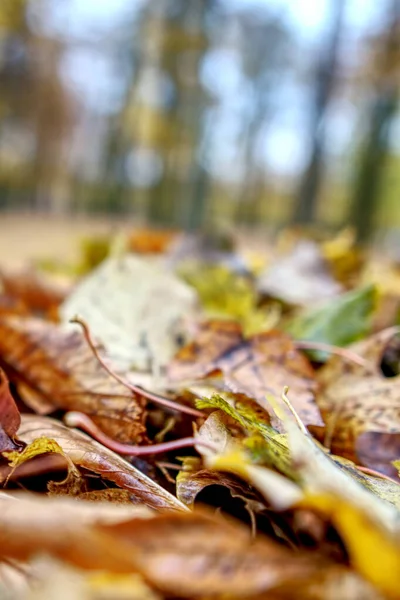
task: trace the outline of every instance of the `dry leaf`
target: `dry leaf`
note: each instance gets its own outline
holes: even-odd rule
[[[249,530],[241,524],[215,516],[208,512],[171,513],[150,518],[148,512],[139,509],[56,499],[37,498],[27,494],[14,495],[11,499],[0,494],[0,557],[8,559],[27,560],[40,552],[85,569],[103,569],[112,573],[140,573],[151,586],[169,596],[182,597],[211,597],[217,595],[235,597],[256,595],[286,584],[294,592],[318,578],[318,571],[323,567],[328,575],[333,569],[346,575],[347,570],[334,567],[310,554],[295,554],[281,545],[262,536],[252,539]]]
[[[326,424],[326,437],[333,452],[363,465],[383,472],[389,475],[396,475],[396,471],[390,463],[400,456],[400,376],[385,377],[379,367],[385,350],[395,333],[394,329],[387,329],[349,347],[353,351],[368,361],[370,368],[345,361],[339,356],[332,357],[318,375],[321,387],[316,399]]]
[[[201,511],[174,515],[170,514],[157,516],[149,522],[136,520],[103,528],[120,537],[131,546],[136,558],[137,567],[146,580],[169,596],[184,597],[211,597],[218,594],[227,597],[248,596],[270,590],[286,582],[293,585],[293,590],[312,577],[321,566],[315,556],[294,554],[282,546],[261,536],[252,540],[250,533],[243,525],[214,516],[210,513]]]
[[[16,443],[15,440],[16,434],[20,425],[20,413],[11,394],[8,381],[4,372],[0,368],[0,452],[7,451],[11,451],[21,447],[21,444]]]
[[[241,499],[248,511],[259,512],[265,509],[265,505],[262,500],[248,484],[234,477],[228,473],[221,473],[207,469],[196,468],[192,461],[197,461],[189,457],[183,463],[183,470],[179,472],[176,481],[177,498],[190,508],[193,509],[198,494],[209,486],[221,486],[229,490],[232,497]]]
[[[87,413],[106,434],[122,442],[138,443],[143,439],[145,432],[144,422],[145,416],[144,406],[146,401],[138,396],[134,396],[121,384],[108,375],[93,355],[81,331],[66,329],[62,326],[31,318],[5,317],[0,319],[0,355],[2,359],[25,385],[21,392],[28,386],[33,393],[24,396],[25,401],[38,412],[43,412],[41,397],[45,399],[45,412],[49,412],[49,405],[54,409],[77,410]]]
[[[111,481],[121,488],[130,492],[133,501],[140,502],[153,509],[187,510],[185,506],[172,495],[117,454],[106,448],[85,434],[77,430],[68,428],[58,421],[47,417],[32,415],[23,415],[19,433],[22,440],[29,444],[41,437],[53,439],[61,447],[64,454],[77,466],[99,474],[105,481]]]
[[[31,589],[23,595],[7,598],[9,600],[61,600],[159,600],[160,596],[146,584],[141,576],[136,573],[130,573],[88,572],[66,564],[53,558],[42,556],[31,561],[29,565],[32,572],[30,573]]]
[[[9,296],[18,299],[32,312],[38,311],[46,313],[53,313],[65,298],[70,285],[61,284],[51,280],[42,273],[38,273],[30,269],[17,272],[10,272],[2,270],[0,273],[0,283],[3,285],[4,293]]]
[[[0,558],[5,559],[15,559],[25,561],[39,553],[46,553],[69,563],[88,569],[104,569],[117,572],[133,572],[134,563],[122,542],[114,543],[110,536],[103,533],[96,527],[101,523],[113,523],[135,517],[139,519],[151,517],[151,512],[147,508],[132,506],[117,506],[106,503],[94,503],[63,498],[48,498],[25,493],[10,495],[0,494]]]
[[[67,322],[77,315],[87,323],[92,333],[105,347],[109,356],[118,369],[127,370],[134,368],[158,371],[167,363],[179,346],[179,342],[184,332],[183,318],[192,313],[197,303],[195,292],[175,275],[165,270],[165,266],[152,260],[128,255],[121,257],[107,259],[75,288],[60,309],[61,318]]]
[[[332,276],[329,272],[329,266],[324,259],[318,246],[310,240],[302,240],[295,245],[287,256],[276,258],[273,262],[259,278],[258,285],[260,292],[280,299],[291,304],[305,304],[329,298],[340,293],[342,287]]]
[[[239,325],[232,322],[212,321],[202,325],[198,336],[194,341],[179,352],[169,366],[169,376],[172,381],[201,379],[215,372],[222,372],[226,387],[232,392],[242,394],[254,399],[273,416],[273,412],[265,396],[272,395],[279,398],[284,387],[289,386],[292,392],[294,405],[305,424],[322,425],[322,420],[314,399],[316,384],[313,368],[305,356],[296,350],[290,336],[278,331],[271,331],[253,336],[248,339],[244,339]]]

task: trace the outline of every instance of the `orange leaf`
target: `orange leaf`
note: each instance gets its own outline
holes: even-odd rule
[[[4,317],[0,319],[0,356],[29,390],[29,395],[21,389],[24,399],[36,412],[43,413],[59,408],[66,410],[77,410],[90,415],[99,427],[111,437],[122,442],[140,442],[144,439],[145,400],[138,395],[134,396],[120,383],[107,374],[94,356],[81,332],[33,318]]]

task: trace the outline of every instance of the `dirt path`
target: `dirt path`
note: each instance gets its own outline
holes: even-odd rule
[[[11,266],[20,266],[29,261],[42,258],[49,258],[68,261],[74,259],[79,251],[79,242],[86,235],[109,233],[116,229],[125,229],[132,227],[132,223],[123,223],[104,218],[99,219],[93,218],[71,218],[65,219],[32,215],[0,215],[0,264]]]

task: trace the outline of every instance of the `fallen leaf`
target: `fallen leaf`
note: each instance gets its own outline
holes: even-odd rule
[[[230,269],[221,265],[191,263],[179,269],[179,275],[196,290],[203,308],[209,318],[228,318],[237,320],[243,327],[244,332],[248,335],[267,330],[279,319],[279,312],[276,307],[270,309],[258,308],[258,295],[253,283],[249,277],[234,272]]]
[[[303,499],[304,495],[299,486],[273,470],[260,466],[252,464],[248,456],[242,451],[237,451],[206,458],[206,464],[209,469],[214,469],[218,471],[229,472],[235,474],[251,484],[260,491],[269,504],[277,510],[282,510],[291,508],[297,504]]]
[[[32,569],[31,578],[31,590],[25,594],[8,600],[53,600],[56,596],[58,600],[106,600],[160,600],[161,597],[144,582],[142,577],[136,573],[88,572],[66,564],[53,558],[42,556],[30,562]]]
[[[371,330],[371,318],[375,305],[376,295],[374,285],[365,287],[342,294],[319,307],[318,306],[307,309],[287,322],[286,329],[296,340],[325,343],[338,346],[346,346],[364,337]],[[310,355],[317,360],[324,361],[329,357],[328,353],[317,350],[309,350]]]
[[[320,249],[316,244],[308,240],[302,240],[296,244],[286,256],[276,258],[260,276],[258,280],[258,288],[261,293],[280,299],[289,304],[302,305],[338,295],[341,290],[341,285],[335,281],[329,271],[329,266],[322,256]]]
[[[65,298],[70,289],[70,285],[53,280],[43,274],[36,271],[26,269],[16,272],[11,272],[2,270],[0,273],[0,281],[3,286],[4,293],[9,296],[18,299],[32,312],[38,311],[46,313],[55,313],[55,310]]]
[[[307,508],[314,507],[330,517],[343,538],[353,566],[374,585],[391,597],[397,597],[400,584],[400,546],[398,539],[400,528],[400,514],[399,510],[364,487],[353,477],[350,468],[335,461],[320,448],[300,422],[297,416],[285,410],[279,410],[287,435],[293,462],[296,466],[305,498],[298,501],[297,505]],[[373,554],[381,557],[376,562],[370,563]]]
[[[385,377],[380,368],[385,349],[397,331],[393,329],[387,329],[351,346],[350,349],[366,360],[369,368],[344,361],[340,356],[332,357],[318,375],[320,390],[317,395],[317,401],[326,424],[326,436],[334,453],[390,475],[397,475],[391,463],[400,456],[400,376]]]
[[[301,438],[300,448],[307,449],[307,460],[293,453],[288,434],[277,432],[256,419],[251,406],[238,402],[231,398],[225,399],[220,396],[215,395],[208,399],[197,401],[200,407],[214,407],[219,409],[211,414],[199,430],[198,436],[212,443],[218,453],[212,452],[200,445],[196,448],[204,458],[207,467],[225,470],[234,473],[253,484],[275,506],[288,505],[288,501],[296,492],[290,479],[301,488],[307,483],[302,477],[301,461],[319,460],[310,470],[315,469],[316,479],[319,472],[326,473],[335,481],[335,474],[340,479],[336,489],[346,485],[344,475],[353,480],[350,489],[356,484],[355,495],[359,490],[359,486],[373,493],[376,501],[381,500],[400,510],[400,483],[366,474],[357,469],[353,462],[330,454],[308,435]],[[226,415],[238,422],[248,435],[233,436],[232,429],[227,427]],[[276,470],[285,475],[290,480],[277,477],[277,474],[263,467]],[[377,510],[383,505],[378,501]],[[295,433],[295,438],[298,442],[299,434]],[[281,412],[280,417],[285,417],[285,412]],[[226,414],[223,419],[223,410]],[[285,493],[281,494],[280,489]]]
[[[21,447],[21,444],[17,443],[15,439],[21,420],[19,411],[12,396],[9,388],[9,384],[4,371],[0,369],[0,452],[15,450]]]
[[[93,355],[81,331],[66,329],[63,326],[32,318],[4,317],[0,319],[0,355],[5,365],[11,369],[23,383],[20,393],[24,394],[24,401],[37,412],[49,412],[49,408],[81,411],[91,416],[98,426],[111,437],[122,442],[140,442],[145,437],[145,400],[138,395],[134,396],[121,384],[113,379],[104,369]],[[26,394],[26,386],[32,392]]]
[[[157,510],[166,509],[182,511],[187,509],[179,500],[137,469],[126,460],[97,442],[78,430],[68,428],[58,421],[47,417],[32,415],[23,415],[19,434],[21,439],[28,444],[35,444],[36,440],[44,437],[54,440],[68,458],[76,466],[98,474],[105,480],[112,482],[121,488],[130,492],[133,501],[138,502]]]
[[[117,544],[108,536],[95,527],[102,523],[114,523],[120,521],[126,521],[135,516],[139,519],[152,517],[152,512],[145,508],[134,506],[118,506],[107,503],[94,503],[64,498],[48,498],[25,493],[15,494],[11,496],[0,493],[0,558],[5,559],[13,559],[25,561],[39,553],[46,553],[74,565],[87,569],[104,569],[119,573],[134,571],[134,563],[125,546],[119,540]]]
[[[0,494],[0,557],[8,559],[27,560],[40,552],[84,569],[101,569],[113,573],[139,573],[148,583],[168,596],[191,598],[221,595],[233,597],[247,597],[269,591],[286,584],[293,591],[308,587],[313,580],[318,580],[318,571],[323,568],[327,575],[333,570],[344,576],[349,571],[318,559],[313,555],[294,553],[281,545],[262,536],[252,539],[249,530],[238,522],[215,516],[208,512],[173,513],[157,516],[153,516],[141,508],[96,504],[75,500],[35,497],[25,493],[6,497]]]
[[[237,522],[219,518],[207,512],[196,512],[155,516],[151,521],[133,521],[103,528],[120,537],[131,546],[135,554],[138,569],[145,579],[168,596],[185,597],[212,597],[216,595],[235,597],[247,596],[271,590],[287,581],[295,588],[316,574],[316,570],[321,567],[315,557],[293,553],[279,544],[261,536],[252,539],[247,528]]]
[[[153,260],[128,255],[120,258],[109,258],[77,285],[75,289],[60,308],[61,319],[66,322],[77,315],[87,323],[93,336],[103,344],[109,357],[117,368],[124,371],[134,368],[153,371],[158,374],[173,355],[179,346],[184,330],[184,317],[192,313],[197,304],[197,299],[194,290]]]
[[[273,467],[290,478],[296,478],[296,473],[293,468],[286,436],[279,433],[266,423],[265,416],[259,412],[263,410],[258,405],[255,411],[254,402],[245,398],[238,398],[230,394],[219,395],[215,394],[208,398],[203,398],[196,403],[199,408],[215,408],[219,410],[210,415],[200,429],[199,434],[206,437],[218,450],[219,454],[224,454],[228,452],[237,450],[237,434],[233,438],[232,426],[227,428],[225,420],[221,416],[221,411],[233,419],[248,433],[249,437],[240,436],[241,443],[256,457],[257,461],[266,466]],[[198,451],[204,456],[213,456],[206,448],[198,446]]]
[[[190,456],[183,462],[183,466],[176,479],[176,491],[178,499],[185,504],[188,508],[193,509],[195,504],[196,498],[200,492],[210,486],[220,486],[228,489],[232,497],[242,499],[247,510],[253,512],[259,512],[265,509],[265,505],[262,500],[248,484],[233,476],[228,473],[219,473],[210,469],[198,468],[196,469]]]
[[[239,325],[232,322],[211,321],[202,325],[196,339],[177,354],[169,366],[169,377],[173,382],[201,379],[215,372],[221,372],[226,387],[229,391],[245,395],[256,400],[273,418],[273,412],[266,398],[269,395],[280,397],[283,388],[288,385],[293,393],[294,405],[305,424],[322,425],[322,420],[314,398],[316,383],[313,369],[305,356],[297,351],[292,341],[288,335],[278,331],[271,331],[256,335],[248,339],[244,339]]]
[[[49,493],[59,493],[65,495],[75,496],[86,490],[85,485],[85,481],[72,461],[55,440],[44,436],[35,439],[25,447],[22,452],[3,452],[3,456],[8,460],[8,465],[11,471],[7,476],[6,481],[7,483],[17,468],[29,461],[43,455],[55,454],[60,455],[64,458],[68,468],[68,473],[66,479],[60,482],[48,482]],[[50,468],[53,463],[49,463]]]

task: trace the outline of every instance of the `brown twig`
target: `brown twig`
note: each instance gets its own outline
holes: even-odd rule
[[[295,341],[294,343],[297,349],[304,350],[313,350],[325,352],[332,354],[335,354],[348,361],[353,362],[365,368],[371,369],[372,366],[371,363],[356,353],[348,349],[320,342],[306,341]]]
[[[78,317],[75,317],[69,321],[81,326],[86,340],[95,357],[107,373],[117,381],[123,385],[133,393],[140,395],[158,404],[179,412],[188,414],[198,418],[204,418],[207,416],[204,413],[196,409],[178,403],[148,391],[127,381],[121,376],[114,372],[105,362],[99,354],[98,350],[87,325],[83,320]]]
[[[98,428],[89,416],[77,411],[70,411],[64,415],[64,421],[68,426],[81,428],[102,444],[109,449],[122,455],[144,456],[172,451],[182,448],[191,447],[198,445],[216,452],[217,448],[211,444],[195,437],[188,437],[175,440],[147,446],[141,446],[121,443],[109,437]]]

